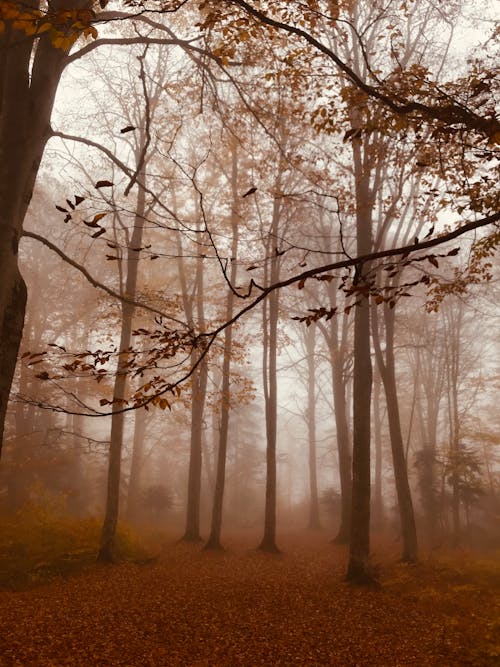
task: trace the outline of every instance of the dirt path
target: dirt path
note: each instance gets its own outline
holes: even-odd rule
[[[498,581],[486,585],[480,576],[475,578],[456,569],[423,566],[383,565],[381,590],[355,589],[342,581],[345,564],[345,550],[324,543],[324,539],[306,547],[289,542],[283,555],[271,556],[240,547],[224,553],[207,553],[192,545],[168,546],[156,564],[102,567],[28,591],[0,593],[0,664],[9,666],[120,665],[131,667],[162,666],[310,665],[367,666],[422,666],[500,665],[500,651],[495,658],[495,631],[499,630]]]

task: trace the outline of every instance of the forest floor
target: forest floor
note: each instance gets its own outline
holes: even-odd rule
[[[271,555],[252,550],[249,540],[228,540],[226,552],[203,552],[198,545],[168,543],[154,562],[90,567],[83,571],[23,591],[0,591],[0,665],[12,667],[80,665],[86,667],[121,665],[131,667],[164,666],[254,666],[293,665],[390,667],[435,665],[441,667],[500,666],[500,563],[493,558],[483,559],[460,552],[426,558],[413,567],[398,562],[394,543],[389,548],[375,545],[374,562],[379,564],[381,588],[376,590],[353,587],[344,581],[347,549],[329,543],[325,533],[312,536],[280,538],[283,554]]]

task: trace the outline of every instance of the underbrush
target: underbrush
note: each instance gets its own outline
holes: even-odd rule
[[[434,554],[430,559],[424,559],[414,566],[410,566],[400,563],[387,568],[384,580],[384,588],[400,597],[404,597],[434,611],[439,610],[447,621],[443,627],[443,642],[453,644],[454,631],[459,631],[462,638],[461,655],[461,664],[473,666],[500,666],[500,553],[491,552],[486,556],[478,553],[456,550],[449,550]]]
[[[56,577],[78,572],[95,563],[98,550],[102,519],[93,517],[79,518],[68,516],[56,499],[45,499],[40,502],[27,504],[14,515],[0,517],[0,589],[18,590],[42,583]],[[138,531],[125,524],[118,524],[115,553],[117,560],[128,560],[139,561],[146,560],[159,549],[160,536]]]

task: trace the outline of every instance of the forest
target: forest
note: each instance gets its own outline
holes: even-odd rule
[[[500,665],[500,465],[499,208],[498,25],[494,1],[459,0],[0,0],[0,620],[0,665],[450,665]]]

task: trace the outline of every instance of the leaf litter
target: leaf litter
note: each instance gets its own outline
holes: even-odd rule
[[[228,541],[228,551],[206,552],[196,545],[180,543],[166,545],[158,559],[146,565],[127,563],[111,566],[93,566],[84,572],[22,592],[0,591],[0,665],[12,667],[81,665],[87,667],[114,665],[130,667],[167,666],[209,667],[294,665],[386,667],[435,665],[441,667],[500,665],[500,566],[494,572],[489,565],[472,565],[456,557],[448,562],[424,560],[414,567],[398,563],[395,553],[382,552],[381,589],[371,590],[351,586],[344,581],[347,549],[327,543],[324,535],[307,537],[307,542],[289,536],[279,540],[284,553],[272,556],[251,549],[243,540]]]

